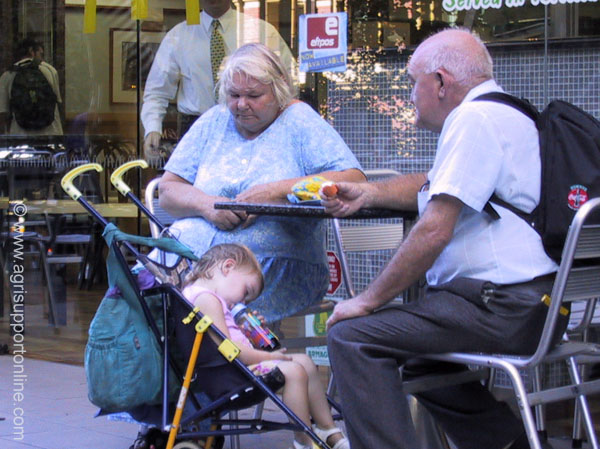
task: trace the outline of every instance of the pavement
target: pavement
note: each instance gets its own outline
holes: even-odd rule
[[[136,423],[117,421],[104,417],[94,417],[98,409],[88,401],[84,367],[22,357],[18,355],[0,355],[0,449],[128,449],[137,435],[138,427]],[[292,445],[292,435],[288,430],[241,436],[241,449],[289,449]],[[264,416],[269,419],[283,420],[284,416],[273,404],[266,401]],[[568,449],[572,447],[568,438],[550,438],[553,449]],[[240,417],[251,415],[252,409],[240,413]],[[231,448],[231,443],[227,438],[224,449]],[[582,449],[587,449],[590,445],[584,444]]]
[[[110,419],[106,417],[94,417],[98,409],[87,399],[87,386],[83,367],[3,354],[0,358],[0,429],[0,449],[129,449],[138,432],[138,424]],[[292,444],[292,434],[288,430],[260,434],[240,436],[241,448],[264,449],[288,449]],[[270,419],[283,420],[284,416],[272,403],[266,402],[264,416]],[[251,415],[252,409],[240,413],[240,417]],[[225,448],[230,448],[230,443],[227,439]]]

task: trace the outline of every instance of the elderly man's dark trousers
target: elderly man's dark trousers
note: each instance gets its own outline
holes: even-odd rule
[[[479,351],[483,352],[524,354],[534,350],[548,309],[541,301],[543,294],[551,292],[552,280],[546,277],[523,284],[497,286],[488,282],[462,278],[435,288],[429,287],[421,299],[412,303],[387,306],[370,315],[337,323],[328,332],[329,353],[352,449],[419,449],[401,379],[407,380],[433,372],[440,373],[465,369],[459,365],[428,362],[418,359],[417,354]],[[427,391],[416,396],[460,449],[502,449],[524,432],[522,424],[505,403],[496,401],[487,389],[478,382]],[[560,337],[567,323],[566,318],[558,324],[556,336]]]

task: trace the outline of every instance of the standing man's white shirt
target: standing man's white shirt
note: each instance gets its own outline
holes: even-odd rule
[[[162,123],[169,101],[177,96],[177,106],[180,113],[191,115],[200,115],[216,104],[215,91],[211,68],[210,49],[211,23],[214,19],[202,10],[199,25],[189,25],[185,22],[180,23],[167,33],[160,46],[146,81],[141,118],[146,135],[151,132],[162,132]],[[280,56],[285,66],[289,68],[291,73],[295,65],[292,55],[287,45],[274,27],[265,21],[248,16],[230,8],[225,14],[218,19],[222,27],[227,55],[245,43],[262,42]]]
[[[438,141],[438,147],[433,167],[428,174],[429,190],[419,193],[419,209],[422,213],[429,199],[438,194],[447,194],[461,200],[464,205],[455,228],[453,238],[426,274],[429,285],[439,285],[459,276],[487,280],[500,284],[520,283],[556,271],[557,265],[545,254],[540,236],[521,218],[504,208],[494,205],[502,219],[494,221],[481,211],[494,192],[503,200],[526,212],[530,212],[539,202],[541,175],[538,132],[533,121],[512,107],[492,102],[472,101],[475,97],[488,92],[503,90],[492,80],[479,84],[469,92],[461,104],[450,113],[445,122]]]

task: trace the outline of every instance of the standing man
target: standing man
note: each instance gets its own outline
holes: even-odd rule
[[[215,86],[218,80],[219,68],[225,56],[245,43],[262,42],[278,54],[285,65],[291,70],[293,66],[293,57],[287,45],[274,27],[265,21],[248,16],[231,9],[231,0],[202,0],[203,9],[200,16],[200,25],[189,25],[185,22],[180,23],[167,33],[160,46],[146,81],[141,117],[145,132],[144,150],[146,158],[159,157],[159,148],[162,131],[162,123],[169,101],[177,95],[178,121],[178,137],[181,138],[194,121],[203,113],[216,104]]]
[[[471,351],[523,354],[534,350],[548,309],[539,299],[551,290],[556,264],[546,255],[539,235],[522,219],[502,207],[494,206],[501,218],[494,222],[483,209],[494,191],[502,199],[525,211],[531,211],[539,201],[541,174],[538,135],[534,122],[506,104],[472,100],[484,93],[502,90],[492,78],[492,59],[482,42],[467,30],[445,30],[423,41],[411,58],[407,69],[413,85],[411,100],[416,106],[416,126],[440,133],[434,165],[428,173],[403,175],[382,183],[339,183],[339,193],[323,201],[327,212],[343,217],[362,207],[418,209],[421,217],[385,268],[365,291],[337,305],[327,324],[329,353],[341,399],[352,449],[412,449],[419,448],[401,381],[430,373],[444,373],[466,369],[458,365],[419,361],[418,354]],[[460,449],[520,449],[529,447],[522,424],[505,403],[496,401],[488,390],[478,382],[436,389],[416,395]],[[406,304],[386,304],[425,274],[428,286],[422,298]],[[567,321],[558,324],[556,336],[562,335]]]
[[[63,130],[58,105],[62,100],[60,95],[58,74],[55,68],[44,61],[44,49],[42,45],[29,37],[18,43],[15,53],[17,62],[0,77],[0,134],[19,135],[63,135]],[[17,75],[21,78],[15,83]],[[30,102],[34,98],[38,103]]]

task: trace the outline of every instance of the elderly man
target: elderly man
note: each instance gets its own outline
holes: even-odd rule
[[[492,220],[483,209],[492,194],[528,212],[538,204],[541,180],[538,135],[534,122],[518,111],[503,104],[486,101],[472,101],[481,94],[501,90],[492,77],[492,59],[482,42],[467,30],[445,30],[425,40],[414,52],[407,70],[414,85],[411,99],[416,107],[416,125],[440,133],[435,161],[428,174],[402,175],[382,183],[339,183],[338,195],[324,199],[327,211],[337,216],[347,216],[362,207],[418,209],[421,217],[393,257],[367,289],[350,300],[338,304],[328,322],[328,346],[335,377],[339,389],[352,449],[414,449],[418,447],[401,380],[433,372],[441,373],[465,369],[456,365],[419,361],[418,354],[457,351],[484,351],[524,353],[534,348],[547,310],[541,297],[550,291],[557,266],[545,253],[539,236],[525,221],[504,208],[493,205],[502,219]],[[498,402],[479,382],[437,389],[417,396],[460,449],[529,448],[522,424],[505,403]],[[386,305],[425,273],[428,286],[422,298],[412,303]],[[567,323],[561,323],[556,335],[561,335]]]
[[[146,81],[141,117],[145,132],[144,151],[147,158],[158,157],[162,130],[162,123],[169,102],[177,95],[178,123],[178,135],[180,139],[199,116],[216,104],[215,86],[218,80],[218,72],[224,57],[245,43],[262,42],[279,55],[287,69],[291,70],[294,65],[293,57],[287,45],[274,27],[268,23],[231,9],[231,0],[202,0],[203,9],[200,16],[200,25],[189,25],[185,22],[180,23],[167,33],[160,46]]]

